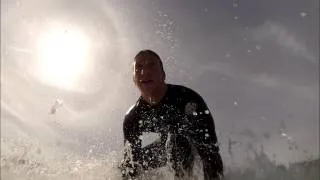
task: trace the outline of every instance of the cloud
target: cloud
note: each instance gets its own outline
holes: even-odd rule
[[[280,85],[282,83],[280,83],[274,78],[270,78],[270,76],[266,75],[268,74],[263,73],[261,74],[260,74],[256,76],[252,79],[253,82],[261,84],[267,87],[276,87]]]
[[[317,83],[310,85],[304,85],[298,84],[294,82],[287,78],[275,75],[264,73],[260,73],[254,74],[241,70],[230,64],[225,62],[214,62],[204,65],[198,65],[197,73],[194,73],[193,76],[199,76],[205,72],[209,71],[218,73],[222,75],[238,81],[245,81],[257,86],[267,88],[284,91],[290,92],[292,95],[302,97],[306,99],[311,100],[317,99],[319,86]]]
[[[279,23],[267,21],[267,22],[258,27],[253,29],[252,34],[253,32],[253,38],[257,41],[263,42],[264,41],[274,41],[280,46],[290,51],[296,55],[300,56],[306,59],[310,62],[315,63],[317,63],[317,60],[316,55],[308,50],[307,46],[292,32],[286,27],[283,25]]]
[[[318,86],[317,84],[313,85],[308,85],[310,86],[305,85],[301,85],[295,84],[287,80],[282,78],[278,78],[274,76],[266,74],[267,73],[262,73],[252,78],[252,82],[257,83],[265,87],[271,88],[275,88],[280,89],[287,90],[294,94],[296,96],[304,97],[305,98],[311,100],[317,99]]]

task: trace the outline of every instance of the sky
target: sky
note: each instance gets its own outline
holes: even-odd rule
[[[304,159],[310,156],[319,156],[319,0],[272,0],[266,1],[258,0],[177,0],[173,1],[161,0],[129,0],[98,0],[92,1],[78,0],[52,1],[28,0],[1,0],[1,110],[16,115],[16,121],[9,120],[23,131],[32,128],[33,137],[46,141],[65,142],[66,146],[76,151],[86,151],[89,144],[102,143],[111,150],[122,149],[122,125],[124,114],[140,95],[132,82],[132,59],[140,49],[151,49],[159,53],[164,62],[168,83],[185,85],[199,92],[205,100],[213,114],[224,160],[231,162],[228,141],[241,142],[232,146],[232,151],[235,155],[235,161],[240,161],[247,152],[247,146],[249,142],[253,143],[259,148],[263,147],[266,153],[280,162],[286,162]],[[61,101],[63,105],[53,114],[48,113],[53,104]],[[78,139],[74,147],[73,138]],[[2,125],[9,133],[10,128]]]

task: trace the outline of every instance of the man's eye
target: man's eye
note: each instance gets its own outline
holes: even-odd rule
[[[137,70],[141,70],[142,69],[142,65],[136,65],[135,68]]]

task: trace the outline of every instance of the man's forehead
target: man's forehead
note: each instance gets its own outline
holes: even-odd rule
[[[139,56],[134,59],[134,63],[136,64],[141,63],[152,62],[152,61],[156,62],[159,61],[158,58],[155,57],[151,55],[142,55],[140,56]]]

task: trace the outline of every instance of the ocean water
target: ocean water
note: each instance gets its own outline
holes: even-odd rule
[[[2,116],[1,121],[1,180],[59,180],[63,179],[68,180],[113,180],[121,179],[121,175],[118,166],[122,156],[122,151],[109,151],[102,155],[94,155],[95,148],[90,149],[87,153],[79,153],[76,151],[71,151],[58,144],[54,143],[50,145],[50,139],[48,139],[49,144],[29,135],[31,130],[23,129],[27,127],[20,125],[20,127],[14,126],[10,120],[9,116]],[[254,156],[246,160],[246,166],[239,167],[225,165],[225,179],[236,180],[267,180],[271,179],[288,180],[315,180],[319,179],[319,159],[310,159],[303,162],[284,165],[275,163],[275,160],[270,160],[263,150],[252,150]],[[150,179],[161,180],[174,179],[174,173],[170,166],[151,171],[143,175],[140,179]],[[201,162],[198,156],[195,164],[193,174],[194,175],[188,179],[199,180],[203,179]]]
[[[121,174],[117,167],[122,153],[116,152],[109,152],[105,157],[95,158],[87,156],[79,156],[72,154],[61,154],[57,153],[48,155],[45,149],[41,149],[35,145],[28,144],[20,142],[8,142],[8,140],[2,139],[2,146],[5,146],[6,151],[2,149],[1,156],[1,180],[28,180],[26,179],[44,180],[64,179],[69,180],[79,179],[88,180],[99,179],[104,180],[121,179]],[[313,160],[292,164],[290,166],[278,165],[274,164],[266,159],[262,156],[248,161],[248,167],[242,168],[233,168],[225,167],[225,179],[235,180],[233,179],[247,180],[251,179],[264,180],[270,179],[293,180],[315,180],[319,179],[319,160]],[[145,174],[141,179],[174,179],[174,173],[168,166]],[[195,165],[193,177],[188,178],[190,179],[203,179],[201,164],[199,160]]]

